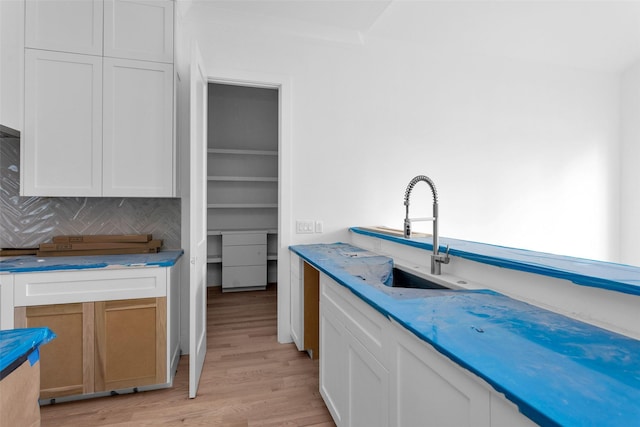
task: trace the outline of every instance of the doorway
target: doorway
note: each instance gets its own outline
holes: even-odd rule
[[[278,87],[243,85],[224,82],[208,82],[207,195],[207,286],[221,286],[224,292],[263,289],[269,284],[278,281],[279,168],[279,127],[280,96]]]

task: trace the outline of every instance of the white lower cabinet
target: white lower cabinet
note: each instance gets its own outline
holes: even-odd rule
[[[389,372],[373,354],[354,334],[371,337],[375,341],[380,329],[375,326],[371,329],[364,329],[367,325],[354,321],[352,315],[357,315],[362,307],[355,307],[345,300],[344,289],[334,288],[337,284],[321,273],[320,278],[321,293],[320,312],[320,391],[334,419],[339,426],[389,426]],[[372,349],[376,351],[375,344]]]
[[[325,275],[320,274],[320,392],[337,425],[341,426],[448,427],[480,427],[535,426],[533,422],[520,413],[517,407],[480,378],[456,364],[400,325],[386,318],[344,287]]]
[[[389,372],[354,336],[347,332],[347,365],[348,421],[347,425],[355,427],[359,426],[384,427],[389,426],[389,381]]]
[[[1,275],[0,283],[0,329],[48,326],[58,337],[41,352],[40,399],[71,399],[100,396],[113,390],[129,391],[133,388],[145,389],[162,388],[172,384],[179,360],[180,305],[179,301],[180,260],[169,267],[90,269],[32,272]]]
[[[321,297],[320,320],[320,359],[319,374],[320,392],[334,420],[339,427],[348,425],[347,414],[347,370],[348,366],[347,359],[347,332],[342,322],[338,321],[338,315]]]
[[[392,408],[392,424],[401,427],[419,426],[458,427],[490,427],[490,391],[477,380],[450,360],[440,354],[425,342],[419,340],[405,329],[396,325],[393,332],[395,340],[395,356],[393,360],[391,393],[393,397]]]
[[[516,405],[493,390],[491,393],[491,427],[534,427],[538,425],[520,413]]]
[[[13,329],[14,319],[13,290],[14,286],[14,274],[5,274],[0,276],[0,330]]]

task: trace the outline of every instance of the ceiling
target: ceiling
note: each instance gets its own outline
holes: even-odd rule
[[[351,30],[364,33],[371,27],[393,0],[192,0],[196,3],[205,3],[207,6],[249,15],[273,17],[285,20],[302,22],[345,30]]]
[[[494,1],[482,0],[459,1],[407,0],[193,0],[193,3],[248,19],[270,22],[280,27],[289,23],[299,32],[305,28],[331,28],[342,34],[350,33],[357,34],[357,40],[364,42],[369,38],[380,37],[406,43],[416,43],[427,48],[472,51],[476,53],[501,56],[616,72],[623,70],[633,62],[640,59],[640,0],[585,0],[537,0],[533,1],[511,0]]]

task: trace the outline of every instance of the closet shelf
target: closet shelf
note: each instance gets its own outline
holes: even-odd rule
[[[220,181],[243,182],[277,182],[279,178],[275,177],[265,177],[243,176],[208,176],[208,181]]]
[[[222,257],[220,256],[215,255],[213,256],[208,256],[207,259],[207,263],[211,264],[215,264],[223,262],[222,261]]]
[[[209,148],[207,153],[214,154],[242,155],[274,156],[278,156],[278,151],[266,150],[237,149],[227,149]]]

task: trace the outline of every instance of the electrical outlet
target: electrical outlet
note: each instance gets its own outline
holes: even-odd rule
[[[321,221],[315,221],[315,233],[323,233],[323,222]]]
[[[315,228],[315,224],[314,220],[297,220],[296,223],[296,233],[299,234],[309,234],[314,233]]]

